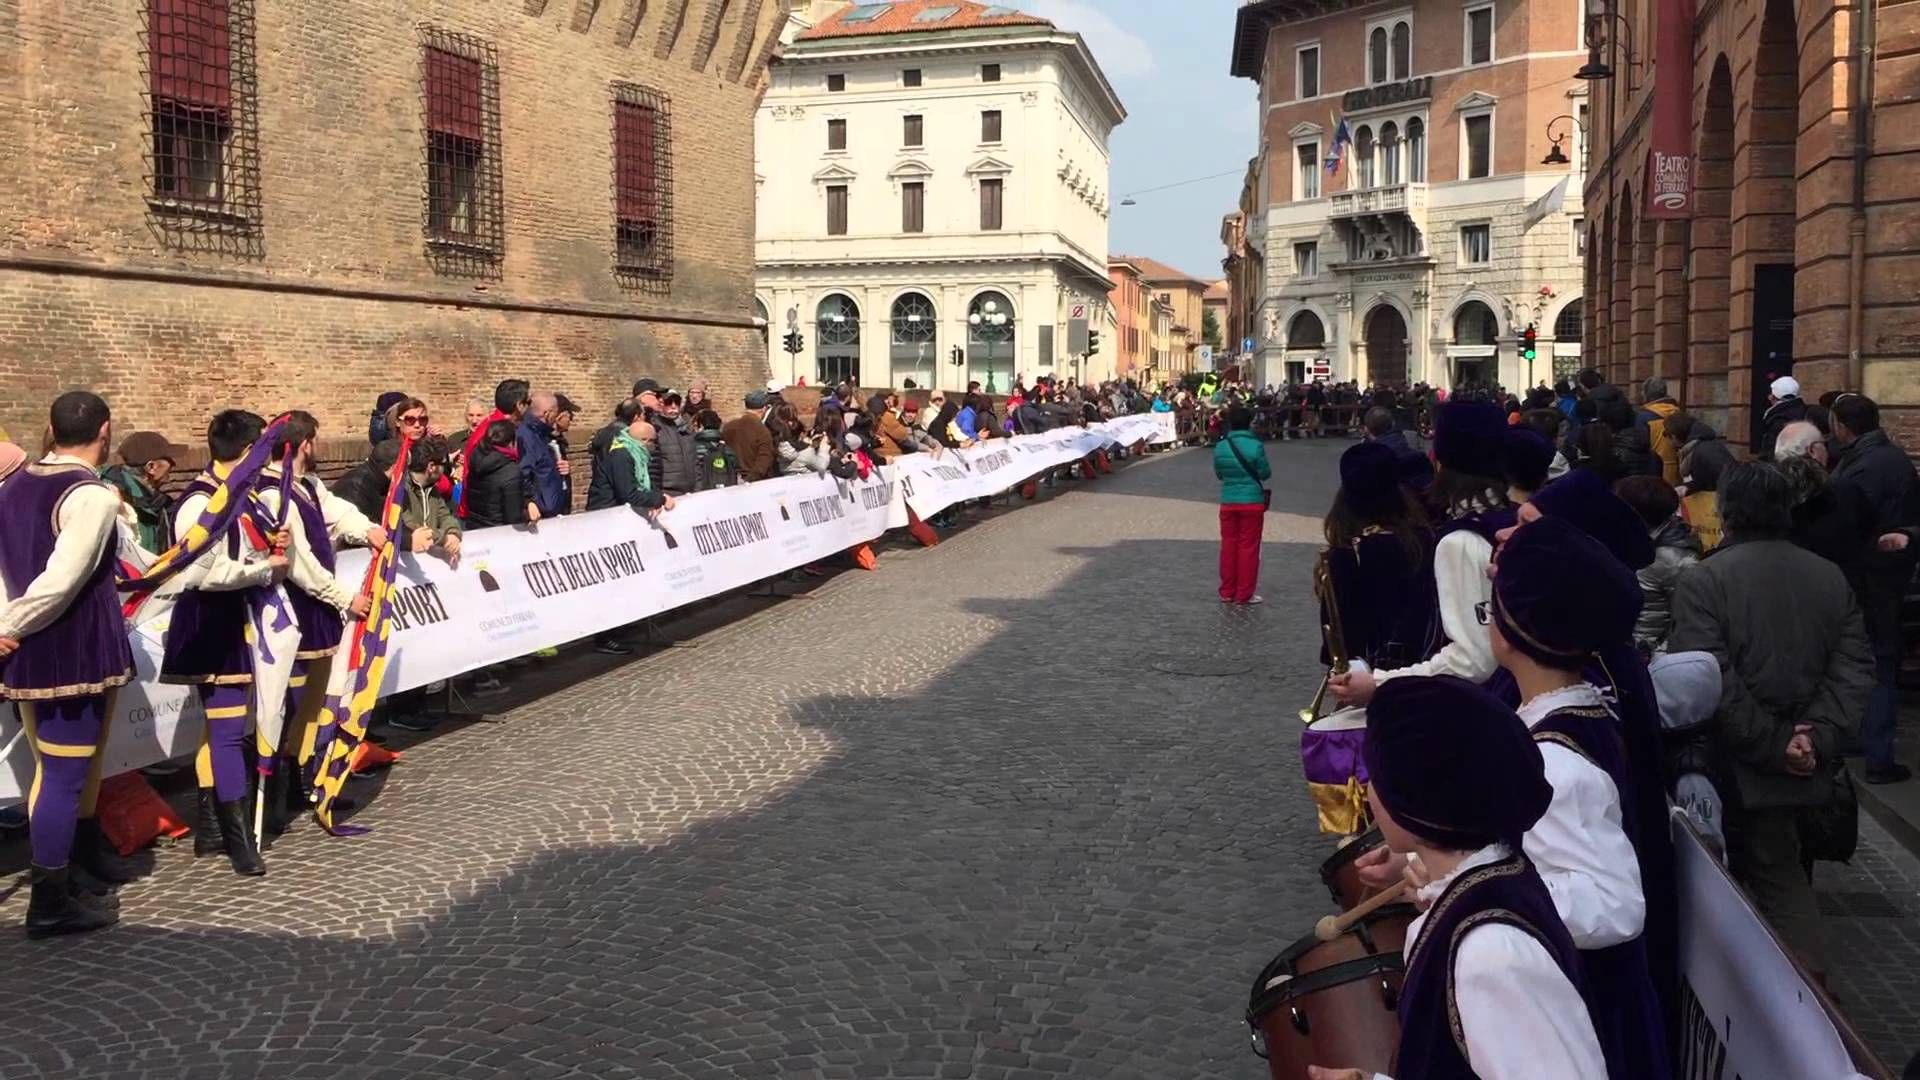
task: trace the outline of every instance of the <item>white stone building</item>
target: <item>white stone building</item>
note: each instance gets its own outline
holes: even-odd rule
[[[935,385],[957,390],[973,379],[1004,392],[1016,375],[1099,378],[1112,369],[1111,348],[1089,361],[1070,351],[1069,324],[1078,312],[1096,331],[1108,325],[1109,136],[1126,112],[1082,39],[1040,18],[965,0],[917,0],[853,5],[816,0],[774,67],[756,122],[756,298],[769,327],[769,362],[777,380],[811,385],[852,377],[865,386]],[[797,356],[784,348],[791,321],[804,342]]]

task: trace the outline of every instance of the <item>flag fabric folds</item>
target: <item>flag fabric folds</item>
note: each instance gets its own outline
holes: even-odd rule
[[[352,761],[366,734],[369,715],[376,704],[388,657],[387,651],[392,625],[388,602],[395,584],[399,543],[391,539],[370,562],[362,591],[371,598],[367,615],[350,627],[330,680],[323,722],[335,725],[337,729],[315,779],[315,818],[333,835],[350,835],[362,830],[339,824],[334,819],[339,797],[352,772]],[[398,457],[392,469],[379,522],[392,538],[400,536],[401,494],[413,440],[402,438]]]
[[[1352,134],[1345,118],[1341,116],[1334,125],[1331,145],[1325,160],[1325,172],[1330,176],[1337,173],[1352,142]]]
[[[225,536],[227,529],[252,505],[250,497],[256,478],[271,458],[271,451],[287,420],[283,414],[269,425],[244,456],[218,485],[196,522],[186,530],[172,547],[155,558],[142,574],[119,582],[120,590],[136,594],[128,599],[129,612],[168,580],[192,564],[214,544]]]
[[[282,583],[246,590],[249,618],[245,633],[253,663],[254,714],[258,769],[263,776],[271,772],[282,741],[286,716],[287,693],[296,659],[301,630]],[[260,531],[271,537],[283,532],[292,503],[292,449],[282,463],[278,509],[272,520],[265,520],[263,509],[256,501],[250,511]]]

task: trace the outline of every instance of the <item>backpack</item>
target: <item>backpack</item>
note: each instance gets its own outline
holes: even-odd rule
[[[733,448],[723,441],[702,439],[697,442],[694,454],[695,460],[694,491],[698,492],[735,486],[742,482],[740,460]]]

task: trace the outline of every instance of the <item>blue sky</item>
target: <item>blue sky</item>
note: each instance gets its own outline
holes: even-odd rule
[[[1111,140],[1113,203],[1110,250],[1152,257],[1209,280],[1221,275],[1220,218],[1236,207],[1246,162],[1257,150],[1257,87],[1251,80],[1231,78],[1228,68],[1237,0],[1002,0],[1083,35],[1130,114]],[[1230,175],[1138,196],[1138,205],[1124,208],[1117,203],[1129,193],[1218,173]]]

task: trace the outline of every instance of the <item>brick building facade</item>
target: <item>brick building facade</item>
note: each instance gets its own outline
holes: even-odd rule
[[[443,426],[459,427],[464,402],[512,375],[570,394],[598,420],[640,373],[678,384],[705,375],[725,402],[766,377],[764,344],[752,317],[753,114],[789,0],[467,0],[282,4],[240,0],[0,0],[0,139],[10,148],[11,180],[0,192],[0,419],[21,443],[36,444],[50,396],[75,385],[99,389],[114,405],[118,429],[155,428],[194,445],[210,411],[236,403],[262,411],[308,407],[331,436],[362,430],[374,396],[401,388],[428,399]]]
[[[1829,389],[1863,390],[1886,407],[1886,422],[1909,448],[1920,444],[1920,265],[1914,254],[1920,222],[1920,68],[1914,61],[1920,10],[1911,4],[1837,4],[1827,0],[1701,0],[1678,36],[1661,18],[1688,14],[1673,0],[1622,0],[1616,17],[1596,18],[1588,30],[1593,60],[1612,73],[1594,88],[1594,151],[1585,191],[1589,235],[1587,334],[1596,363],[1623,384],[1658,373],[1690,409],[1723,427],[1731,442],[1749,444],[1773,375],[1793,374],[1810,401]],[[1692,203],[1686,216],[1657,218],[1645,184],[1662,94],[1672,92],[1689,123],[1677,149],[1692,152]],[[1684,45],[1691,66],[1652,63],[1656,51]]]

